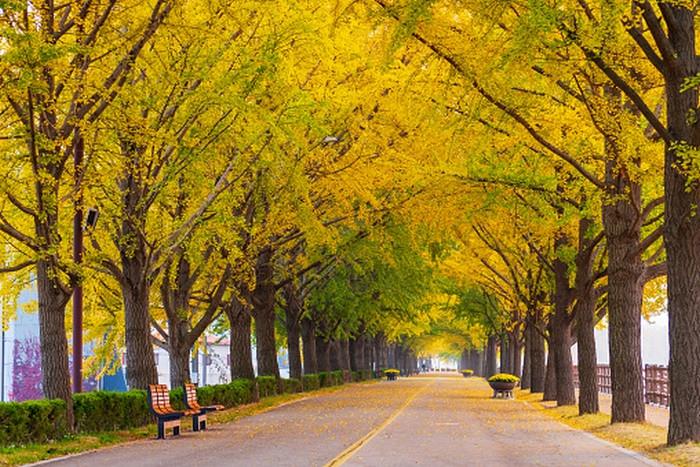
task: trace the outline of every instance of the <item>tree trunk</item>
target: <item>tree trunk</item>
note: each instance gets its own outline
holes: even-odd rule
[[[230,367],[232,380],[238,378],[255,379],[255,374],[252,359],[251,330],[252,319],[249,310],[235,298],[232,298],[230,302],[224,308],[229,321],[231,330],[230,345]]]
[[[557,401],[557,386],[555,349],[550,345],[548,345],[546,368],[546,372],[544,384],[544,388],[543,401]]]
[[[524,331],[525,335],[524,352],[524,359],[522,375],[521,380],[521,387],[523,390],[530,389],[531,385],[531,364],[530,359],[532,342],[531,337],[532,332],[532,328],[528,320]]]
[[[531,369],[531,387],[530,389],[532,393],[541,393],[545,391],[546,368],[545,357],[545,340],[542,334],[544,331],[541,320],[541,311],[535,311],[531,337],[530,365]]]
[[[573,368],[571,352],[572,341],[571,336],[571,322],[568,309],[571,301],[571,291],[569,284],[568,265],[557,256],[553,262],[555,286],[554,301],[554,314],[551,319],[552,323],[552,333],[550,341],[554,351],[556,372],[557,406],[572,405],[576,404],[575,390],[573,382]],[[562,234],[558,234],[555,240],[555,251],[557,252],[570,245],[569,238]]]
[[[303,371],[305,375],[318,373],[319,370],[318,365],[316,344],[315,325],[311,319],[304,317],[301,322],[301,332],[303,344]]]
[[[189,327],[187,321],[178,320],[175,322],[169,320],[168,329],[168,347],[171,388],[181,387],[186,383],[191,382],[190,367],[190,353],[191,347],[188,342]]]
[[[364,358],[364,339],[362,335],[355,337],[349,341],[350,362],[351,370],[354,371],[359,371],[365,369]]]
[[[275,288],[273,282],[272,247],[265,247],[258,255],[255,271],[256,275],[256,285],[251,297],[253,306],[253,316],[255,320],[256,342],[256,353],[259,376],[269,376],[280,377],[277,359],[277,352],[275,334],[275,314],[274,310],[275,300]]]
[[[123,258],[123,269],[127,278],[122,286],[122,291],[124,302],[126,328],[125,332],[126,354],[126,378],[129,389],[147,389],[149,384],[158,384],[158,378],[151,338],[151,332],[149,308],[149,286],[144,278],[145,270],[135,271],[141,268],[137,261],[129,258]],[[140,274],[141,279],[134,282],[128,278],[138,278]]]
[[[316,336],[316,348],[317,356],[318,372],[326,372],[331,371],[330,348],[330,343],[321,336]]]
[[[509,346],[511,350],[510,356],[511,364],[511,373],[516,376],[520,377],[522,370],[522,358],[521,345],[516,331],[512,332],[514,333],[509,334],[510,342]]]
[[[65,310],[69,297],[62,289],[56,280],[51,277],[48,266],[45,261],[37,261],[37,285],[39,316],[39,334],[41,353],[41,369],[43,394],[46,399],[60,399],[66,401],[68,426],[73,428],[73,407],[71,393],[71,384],[68,359],[68,348],[65,325]]]
[[[594,264],[595,258],[588,232],[593,223],[590,219],[584,218],[579,221],[579,250],[576,260],[576,284],[577,302],[574,309],[577,329],[579,388],[579,415],[597,413],[599,409],[599,404],[597,380],[597,363],[596,346],[594,334],[595,321],[596,293],[594,286]]]
[[[497,339],[494,335],[490,335],[487,340],[486,363],[486,368],[485,375],[487,378],[496,374],[497,370]]]
[[[597,379],[597,364],[596,347],[594,335],[595,319],[595,301],[594,297],[590,297],[582,300],[580,297],[576,307],[577,325],[578,363],[579,385],[579,415],[598,413],[599,409],[599,401]]]
[[[300,341],[300,336],[301,332],[300,325],[300,318],[303,311],[303,305],[295,287],[292,281],[285,288],[285,299],[286,303],[285,310],[285,323],[287,335],[287,343],[290,378],[300,379],[302,375],[302,367]]]
[[[617,163],[609,160],[606,165],[606,181],[610,191],[619,194],[603,206],[603,222],[608,248],[608,300],[609,350],[612,385],[612,423],[621,422],[644,422],[645,416],[641,347],[641,315],[643,288],[644,265],[641,257],[640,242],[641,221],[637,206],[641,205],[641,189],[638,184],[629,182],[626,176],[617,173]]]
[[[373,347],[373,341],[370,336],[365,334],[362,338],[363,340],[363,346],[365,355],[364,356],[364,370],[371,370],[374,368]]]

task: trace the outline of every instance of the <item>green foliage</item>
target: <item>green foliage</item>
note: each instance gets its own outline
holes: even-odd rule
[[[488,379],[488,382],[497,382],[516,383],[520,381],[520,378],[514,375],[505,373],[499,373],[492,376]]]
[[[77,432],[90,432],[107,431],[130,428],[145,425],[151,421],[151,416],[148,409],[146,392],[135,390],[126,392],[97,391],[77,394],[73,394],[75,424]]]
[[[277,381],[275,377],[269,376],[261,376],[256,378],[256,382],[257,384],[259,397],[262,398],[272,396],[277,394]]]
[[[319,389],[321,386],[320,378],[318,374],[306,374],[302,376],[302,385],[304,391],[311,391]]]
[[[302,383],[299,379],[293,378],[287,379],[280,379],[280,388],[283,394],[287,394],[296,393],[302,392]]]
[[[327,372],[319,372],[318,377],[319,375],[320,385],[322,387],[329,387],[343,384],[344,380],[343,377],[343,373],[340,369],[335,371]]]
[[[24,444],[34,442],[43,442],[48,440],[61,438],[67,433],[66,416],[66,406],[63,400],[33,400],[18,403],[14,402],[0,403],[0,446],[8,446],[16,444]]]

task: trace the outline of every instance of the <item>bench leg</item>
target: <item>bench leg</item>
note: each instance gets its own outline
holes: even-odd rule
[[[179,426],[174,426],[172,430],[173,430],[173,436],[179,436],[180,434],[180,426],[178,425]]]
[[[165,439],[165,430],[164,423],[163,421],[159,419],[157,423],[157,433],[158,431],[157,439]]]
[[[206,430],[207,422],[206,424],[207,418],[206,413],[204,413],[200,415],[195,415],[192,417],[193,423],[193,431],[195,431]]]

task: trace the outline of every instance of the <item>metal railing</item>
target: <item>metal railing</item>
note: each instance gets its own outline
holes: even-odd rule
[[[645,365],[643,369],[643,382],[645,403],[663,407],[669,407],[670,401],[670,392],[668,372],[668,367],[660,365]],[[612,392],[612,380],[611,371],[609,365],[598,365],[597,370],[597,380],[599,392],[609,394]],[[574,365],[574,383],[577,388],[579,387],[578,367]]]

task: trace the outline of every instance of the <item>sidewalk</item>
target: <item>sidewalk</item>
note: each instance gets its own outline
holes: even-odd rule
[[[668,427],[670,414],[669,409],[647,404],[645,405],[646,421],[649,423],[667,428]],[[612,397],[610,394],[600,393],[599,396],[600,409],[602,413],[611,414]]]
[[[668,428],[670,414],[669,409],[657,406],[646,404],[645,407],[646,421],[649,423],[666,428]],[[612,395],[604,393],[599,393],[600,412],[610,415],[611,413]],[[578,388],[575,393],[578,400]],[[557,406],[554,402],[552,406]],[[549,406],[550,403],[544,403]]]

